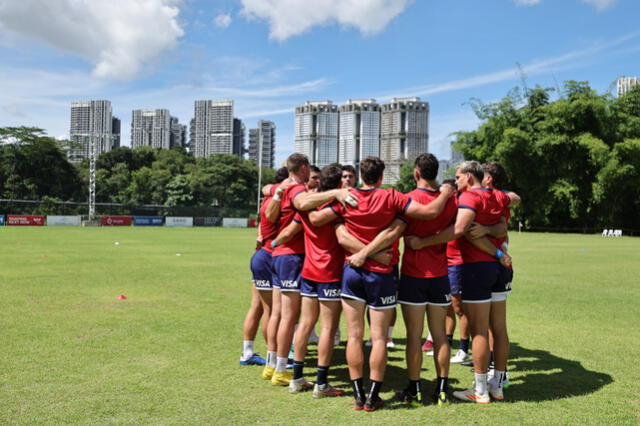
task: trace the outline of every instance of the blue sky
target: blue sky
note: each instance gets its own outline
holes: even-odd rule
[[[339,104],[349,99],[376,98],[380,103],[396,96],[419,96],[430,103],[430,150],[440,158],[449,158],[450,132],[473,129],[479,124],[466,102],[473,97],[488,103],[499,99],[522,81],[516,63],[522,64],[527,84],[554,87],[566,80],[588,80],[596,91],[606,93],[619,75],[640,76],[640,0],[462,0],[448,1],[412,0],[113,0],[106,2],[99,0],[0,0],[0,126],[28,125],[41,127],[54,137],[68,136],[70,101],[85,99],[111,99],[115,115],[122,119],[123,145],[129,145],[131,110],[141,108],[167,108],[185,124],[192,118],[194,100],[234,98],[236,114],[250,128],[263,118],[277,123],[277,161],[281,161],[293,150],[293,108],[309,100],[330,99]]]

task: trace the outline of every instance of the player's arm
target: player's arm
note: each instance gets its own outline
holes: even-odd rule
[[[344,224],[341,223],[336,225],[336,234],[339,244],[349,253],[357,253],[365,247],[365,244],[349,233]],[[389,265],[392,258],[392,249],[386,249],[370,255],[370,258],[384,265]]]
[[[521,197],[517,194],[514,192],[510,191],[506,192],[506,193],[510,200],[509,207],[512,207],[517,205],[520,204],[521,201]]]
[[[262,247],[264,243],[262,235],[260,226],[258,226],[258,234],[256,240],[256,250],[261,248]]]
[[[414,201],[411,202],[403,214],[413,219],[426,220],[431,220],[439,216],[443,211],[454,188],[448,184],[442,184],[440,190],[440,195],[428,204],[424,205]]]
[[[310,222],[313,226],[319,227],[327,224],[336,219],[338,216],[335,211],[331,208],[326,207],[320,210],[312,211],[308,213],[308,217]]]
[[[272,247],[276,248],[275,247],[286,243],[290,240],[303,229],[302,224],[294,220],[278,234],[276,238],[272,242]]]
[[[485,236],[481,238],[477,238],[469,241],[477,248],[482,251],[498,259],[498,260],[503,266],[508,267],[510,266],[512,261],[510,256],[505,252],[501,250],[496,248]]]
[[[471,240],[483,237],[488,235],[489,236],[497,238],[505,237],[508,232],[508,228],[506,223],[506,219],[502,217],[501,221],[495,224],[491,225],[481,225],[477,223],[472,223],[466,235],[467,239]]]
[[[285,190],[294,182],[291,178],[287,178],[277,188],[273,197],[270,201],[265,211],[265,216],[267,220],[271,223],[275,223],[278,219],[280,213],[281,199]]]
[[[328,202],[335,200],[339,202],[344,206],[346,203],[356,208],[358,199],[355,195],[350,193],[348,189],[335,189],[327,191],[314,193],[308,192],[303,192],[297,195],[293,200],[294,207],[300,211],[308,211]]]
[[[347,262],[352,266],[357,267],[361,267],[365,262],[368,257],[389,247],[400,237],[406,228],[407,223],[400,219],[395,219],[390,226],[381,231],[373,240],[357,252],[347,258]]]
[[[420,250],[427,247],[440,244],[446,243],[455,239],[454,236],[454,225],[452,224],[438,233],[433,235],[424,237],[420,237],[413,235],[405,237],[405,244],[409,247],[414,250]]]

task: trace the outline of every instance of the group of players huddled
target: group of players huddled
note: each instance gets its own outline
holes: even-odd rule
[[[512,279],[511,259],[507,252],[507,225],[511,207],[521,201],[516,194],[503,190],[506,174],[501,164],[466,161],[457,166],[454,182],[437,183],[438,161],[432,154],[421,154],[415,161],[414,176],[417,188],[408,194],[381,187],[385,165],[378,157],[368,157],[360,162],[360,186],[356,186],[356,171],[352,166],[326,166],[321,170],[310,164],[306,156],[297,153],[289,156],[284,167],[277,172],[277,183],[264,187],[256,251],[251,260],[253,283],[252,305],[245,317],[242,365],[265,365],[260,376],[275,385],[288,386],[291,393],[311,390],[314,398],[345,395],[344,391],[331,386],[327,380],[341,313],[344,313],[348,335],[346,356],[356,410],[374,411],[384,404],[379,394],[383,384],[387,362],[388,331],[394,316],[397,302],[401,305],[407,335],[406,354],[408,385],[395,395],[399,400],[414,405],[425,404],[420,379],[424,322],[427,318],[437,377],[433,402],[442,406],[449,402],[448,376],[450,363],[468,359],[470,337],[475,382],[469,389],[453,392],[455,399],[483,404],[504,399],[503,389],[508,382],[507,365],[509,346],[506,323],[506,299]],[[308,341],[319,318],[320,324],[317,353],[317,379],[314,385],[302,376]],[[369,359],[370,386],[368,394],[363,384],[365,314],[367,307],[371,347]],[[266,360],[254,353],[253,342],[261,319],[268,352]],[[460,320],[460,350],[451,359],[451,344],[457,316]],[[404,237],[404,252],[400,268],[399,240]],[[293,371],[288,371],[289,353],[293,343]]]

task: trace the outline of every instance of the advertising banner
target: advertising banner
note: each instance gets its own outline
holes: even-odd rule
[[[4,226],[5,224],[5,217],[4,215],[0,215],[0,226]]]
[[[160,216],[136,216],[133,218],[135,226],[162,226],[164,223],[164,217]]]
[[[194,226],[201,226],[208,227],[217,226],[221,226],[222,219],[218,217],[197,217],[195,218],[194,219]]]
[[[99,218],[102,226],[131,226],[132,222],[132,216],[103,216]]]
[[[47,226],[81,226],[81,216],[66,216],[49,215],[47,218]]]
[[[38,216],[16,215],[8,215],[6,220],[6,224],[10,226],[45,226],[45,216]]]
[[[169,216],[167,217],[166,218],[166,226],[171,227],[192,227],[193,225],[193,218],[191,217],[173,217]]]
[[[223,218],[222,226],[225,227],[231,227],[236,228],[243,227],[247,227],[248,223],[248,219],[244,218]]]

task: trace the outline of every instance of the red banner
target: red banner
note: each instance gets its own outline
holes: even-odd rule
[[[45,216],[34,216],[12,215],[7,215],[6,225],[11,226],[45,226]]]
[[[132,216],[102,216],[100,219],[102,226],[131,226],[132,222]]]

